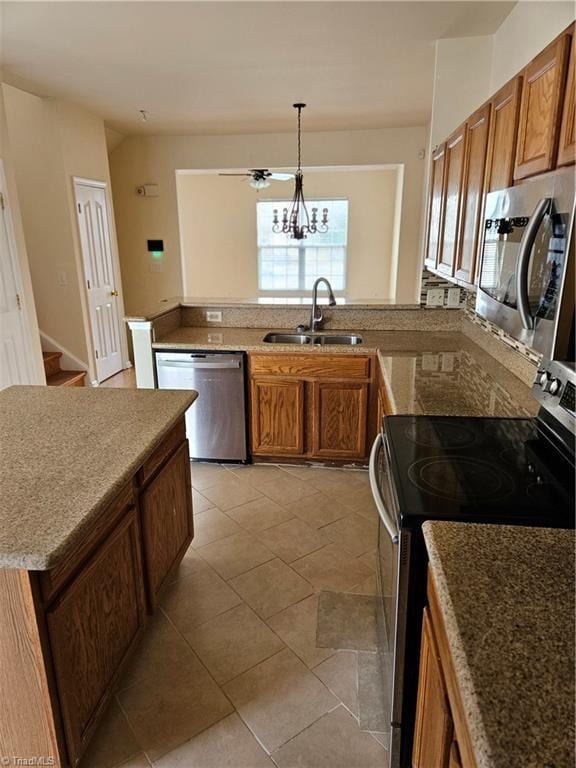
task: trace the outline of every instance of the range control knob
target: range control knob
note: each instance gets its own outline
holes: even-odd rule
[[[549,393],[554,396],[558,395],[562,388],[562,383],[560,379],[554,378],[550,383],[548,389]]]
[[[537,380],[539,385],[546,391],[550,380],[550,375],[548,371],[544,371],[538,375],[538,379]]]

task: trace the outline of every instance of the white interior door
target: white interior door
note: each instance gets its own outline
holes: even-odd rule
[[[100,183],[93,183],[75,180],[76,205],[85,274],[93,340],[96,358],[96,369],[98,382],[105,380],[122,369],[122,361],[116,279],[115,278],[111,235],[109,223],[106,186]]]
[[[23,309],[19,267],[17,257],[4,181],[3,169],[0,162],[0,389],[16,384],[28,384],[32,382],[30,359],[31,353],[26,322]]]

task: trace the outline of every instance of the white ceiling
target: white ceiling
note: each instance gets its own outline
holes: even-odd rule
[[[431,110],[435,38],[493,34],[516,3],[512,2],[2,2],[3,29],[2,36],[4,79],[41,95],[55,95],[82,105],[105,118],[107,125],[124,133],[229,133],[293,130],[295,126],[292,102],[303,100],[309,105],[303,116],[305,130],[351,129],[426,124]],[[150,112],[147,124],[137,120],[140,108]]]

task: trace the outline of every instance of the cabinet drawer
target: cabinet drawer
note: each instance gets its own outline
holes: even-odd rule
[[[47,614],[47,621],[59,699],[70,762],[76,765],[95,729],[100,715],[110,698],[120,671],[144,624],[145,614],[139,528],[136,510],[132,508],[98,549],[82,570],[64,591]]]
[[[162,441],[158,447],[147,460],[143,465],[139,473],[139,481],[141,485],[146,484],[159,468],[186,438],[186,430],[184,418],[182,418]]]
[[[295,376],[306,379],[370,379],[371,365],[371,358],[368,356],[352,354],[346,355],[329,355],[321,353],[313,354],[302,355],[278,354],[250,355],[250,374],[255,375],[266,375]]]

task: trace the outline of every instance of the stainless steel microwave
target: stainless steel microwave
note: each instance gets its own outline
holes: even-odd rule
[[[569,359],[574,317],[574,221],[575,173],[572,167],[526,181],[515,187],[492,192],[486,196],[484,226],[476,306],[477,314],[495,324],[514,338],[550,358]]]

